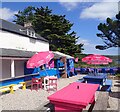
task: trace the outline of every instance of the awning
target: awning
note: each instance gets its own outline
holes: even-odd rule
[[[10,57],[23,58],[29,58],[33,56],[36,52],[27,51],[21,50],[12,49],[0,48],[0,57]]]
[[[57,51],[53,51],[54,55],[54,58],[57,59],[61,57],[66,57],[68,59],[73,59],[75,58],[71,56]]]

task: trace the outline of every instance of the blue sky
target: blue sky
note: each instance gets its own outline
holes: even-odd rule
[[[6,20],[11,21],[14,19],[14,14],[18,12],[18,10],[22,10],[29,6],[41,7],[42,5],[43,7],[47,6],[52,10],[54,14],[65,15],[66,15],[66,19],[68,19],[71,23],[75,23],[74,24],[71,30],[71,31],[75,31],[77,34],[77,36],[80,36],[77,43],[84,43],[84,49],[83,53],[90,54],[100,54],[104,55],[108,54],[113,55],[117,55],[118,53],[118,48],[111,48],[107,50],[99,50],[95,49],[95,46],[98,44],[103,44],[103,43],[102,39],[98,38],[95,34],[100,32],[97,30],[97,26],[98,26],[100,22],[104,23],[106,18],[109,17],[114,18],[114,17],[118,11],[118,5],[117,0],[113,2],[106,2],[109,0],[100,0],[103,2],[62,2],[62,0],[59,0],[59,2],[10,2],[12,3],[4,2],[3,1],[2,6],[0,9],[0,13],[2,14],[0,18],[2,18]]]

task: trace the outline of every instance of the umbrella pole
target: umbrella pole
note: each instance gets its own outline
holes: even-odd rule
[[[97,75],[97,67],[95,63],[95,75]]]
[[[47,75],[48,76],[49,76],[46,70],[45,68],[45,71]]]
[[[44,67],[45,73],[46,71],[47,76],[49,76],[46,70],[46,65],[44,64],[45,65]]]
[[[44,69],[43,69],[47,75],[48,77],[48,74],[44,66]],[[40,75],[40,67],[38,70],[38,71]]]

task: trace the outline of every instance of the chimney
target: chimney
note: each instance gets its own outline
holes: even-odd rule
[[[32,27],[32,23],[30,22],[24,22],[24,27]]]

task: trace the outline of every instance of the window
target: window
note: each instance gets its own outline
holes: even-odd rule
[[[35,37],[35,32],[30,30],[27,30],[27,35],[31,37]]]
[[[28,30],[28,35],[31,36],[31,31]]]
[[[31,32],[31,36],[34,37],[35,37],[35,32]]]

